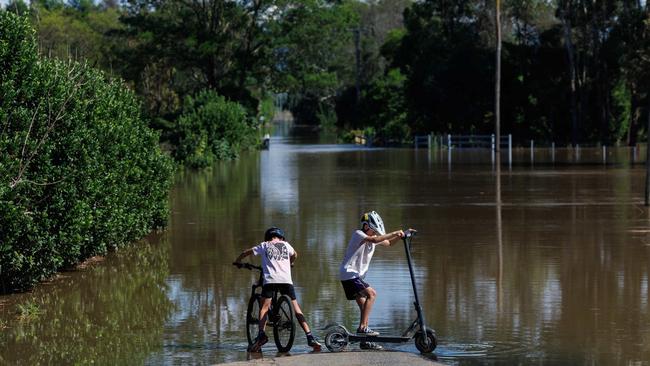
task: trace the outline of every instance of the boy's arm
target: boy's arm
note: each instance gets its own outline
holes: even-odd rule
[[[396,231],[379,236],[369,236],[365,238],[362,242],[362,244],[369,242],[384,246],[390,246],[395,240],[404,236],[404,232],[401,230]]]
[[[241,263],[242,260],[247,257],[253,254],[253,248],[249,248],[249,249],[244,250],[237,258],[234,262],[235,263]]]
[[[298,255],[296,251],[294,250],[293,254],[290,257],[290,262],[291,266],[293,266],[296,259],[297,259]]]

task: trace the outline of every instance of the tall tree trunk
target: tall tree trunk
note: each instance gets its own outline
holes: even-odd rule
[[[638,90],[634,84],[630,86],[631,96],[631,107],[630,126],[628,130],[628,146],[636,146],[637,142],[637,137],[639,125],[640,113],[640,107],[636,95]]]
[[[605,20],[607,16],[607,8],[605,3],[600,4],[595,4],[592,10],[591,27],[591,31],[593,46],[593,67],[595,71],[596,103],[598,105],[599,139],[604,146],[612,141],[609,135],[609,88],[607,66],[607,62],[600,62],[603,49],[602,45],[601,32],[605,27]]]
[[[606,142],[611,142],[609,131],[610,120],[611,110],[611,102],[609,86],[608,79],[609,75],[607,66],[605,63],[602,69],[602,74],[600,82],[599,81],[602,104],[601,102],[601,141]]]
[[[599,106],[599,114],[598,115],[600,124],[599,131],[599,139],[603,145],[607,145],[609,143],[608,124],[609,126],[608,120],[607,107],[606,105],[608,101],[606,95],[607,91],[605,89],[606,87],[604,82],[597,80],[597,102]]]
[[[216,59],[213,55],[212,57],[210,57],[207,63],[204,68],[208,86],[210,89],[217,90],[218,86],[218,81],[216,74]]]
[[[496,34],[496,50],[495,85],[495,135],[496,139],[495,150],[497,163],[500,167],[500,146],[501,142],[500,127],[500,115],[501,69],[501,49],[502,45],[501,36],[500,9],[500,0],[496,0],[495,16]]]
[[[576,123],[572,127],[572,135],[575,135],[576,144],[580,142],[580,137],[579,128],[584,125],[585,117],[588,113],[588,101],[589,93],[585,91],[587,69],[586,62],[586,53],[584,56],[580,51],[576,51],[574,46],[574,53],[577,57],[576,67],[578,72],[576,74],[576,96],[577,100],[576,109]]]
[[[645,171],[645,205],[646,207],[650,206],[650,90],[647,90],[646,93],[648,111],[648,125],[646,128],[646,148]],[[650,5],[646,0],[645,5],[645,9],[646,19],[650,18]],[[647,44],[648,34],[648,28],[646,25],[645,31],[642,35],[643,39],[643,43]]]
[[[565,47],[567,54],[570,80],[571,126],[571,142],[574,147],[577,145],[577,133],[578,129],[576,96],[577,92],[577,83],[575,59],[575,52],[571,37],[571,29],[566,9],[561,12],[565,42]]]
[[[355,52],[355,93],[356,91],[355,100],[355,107],[358,112],[359,105],[361,94],[360,96],[361,73],[361,66],[360,43],[360,29],[358,28],[353,29]]]
[[[646,173],[645,196],[645,206],[650,206],[650,91],[647,96],[648,100],[648,112],[647,119],[648,121],[646,133],[647,134],[646,161]]]
[[[500,312],[502,306],[503,294],[502,286],[503,274],[503,254],[502,231],[501,186],[501,175],[500,140],[500,97],[501,75],[501,48],[502,44],[501,35],[500,8],[500,0],[496,0],[495,16],[496,36],[496,56],[495,79],[495,130],[496,143],[495,148],[496,170],[496,193],[497,223],[497,236],[498,258],[499,266],[497,275],[498,297],[497,304]]]

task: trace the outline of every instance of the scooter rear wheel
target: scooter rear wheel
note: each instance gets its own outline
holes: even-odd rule
[[[426,338],[422,337],[422,331],[417,331],[414,337],[415,343],[416,348],[422,353],[430,353],[434,351],[437,346],[437,343],[434,331],[431,329],[426,329]]]
[[[348,333],[344,327],[336,325],[338,326],[333,326],[327,329],[325,336],[325,344],[328,349],[332,352],[339,352],[344,350],[347,346],[349,342]]]

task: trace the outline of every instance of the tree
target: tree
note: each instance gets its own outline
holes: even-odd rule
[[[274,20],[275,4],[270,0],[228,1],[218,0],[199,1],[195,0],[138,0],[129,2],[126,8],[127,14],[123,19],[127,27],[121,36],[134,45],[135,50],[127,50],[122,54],[128,62],[127,77],[139,84],[146,66],[155,63],[161,63],[177,70],[177,87],[183,94],[205,88],[209,88],[230,99],[241,103],[254,112],[257,103],[250,89],[265,83],[271,62],[270,53],[269,22]]]
[[[501,0],[496,0],[495,7],[495,21],[496,45],[495,60],[496,64],[495,73],[495,131],[496,142],[495,149],[496,151],[498,168],[497,173],[500,174],[500,164],[501,160],[500,156],[501,134],[500,115],[501,99],[501,50],[502,46],[501,29]],[[497,204],[500,204],[500,190],[497,199]]]
[[[492,90],[493,80],[493,58],[480,35],[477,10],[473,10],[466,1],[450,4],[442,1],[423,1],[405,10],[405,23],[407,32],[402,39],[393,58],[394,66],[399,67],[407,78],[406,85],[406,97],[409,108],[409,123],[415,132],[444,131],[453,131],[459,133],[482,132],[493,131],[493,125],[490,117],[493,106]]]
[[[276,61],[274,69],[276,89],[288,92],[292,101],[292,111],[297,119],[303,123],[318,124],[323,110],[333,110],[335,94],[346,84],[353,84],[354,76],[354,52],[352,48],[352,31],[358,25],[357,15],[347,2],[329,4],[319,0],[310,0],[297,2],[287,2],[279,12],[281,16],[277,25],[275,47],[274,51]]]
[[[12,0],[7,3],[5,10],[20,16],[27,15],[29,14],[29,6],[22,0]]]

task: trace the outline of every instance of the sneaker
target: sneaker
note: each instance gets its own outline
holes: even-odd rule
[[[308,346],[312,347],[313,351],[321,351],[322,345],[317,341],[315,337],[311,336],[313,337],[308,337]]]
[[[360,345],[360,349],[365,350],[381,350],[385,349],[380,345],[374,342],[361,342]]]
[[[260,351],[262,346],[268,342],[268,338],[265,333],[260,333],[253,343],[253,344],[248,347],[248,352],[258,352]]]
[[[376,331],[375,331],[370,328],[366,326],[367,327],[362,328],[358,328],[356,332],[357,335],[372,336],[378,336],[380,333]]]

